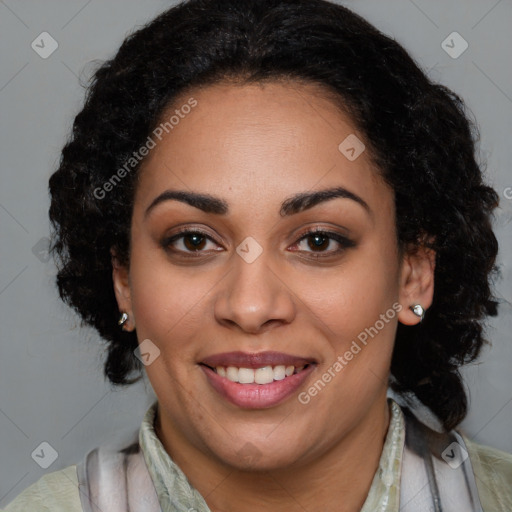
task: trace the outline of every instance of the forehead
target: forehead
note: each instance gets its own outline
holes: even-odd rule
[[[137,194],[139,202],[146,203],[166,189],[193,190],[228,197],[234,205],[239,200],[267,204],[298,192],[341,185],[359,195],[364,194],[369,200],[386,192],[387,187],[379,176],[363,143],[363,138],[350,118],[329,97],[321,87],[294,83],[274,83],[241,85],[224,83],[193,90],[180,96],[162,115],[160,129],[150,135],[156,144],[142,164]]]

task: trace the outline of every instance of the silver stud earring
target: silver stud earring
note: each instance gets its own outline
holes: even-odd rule
[[[123,312],[120,317],[119,322],[118,320],[118,325],[122,327],[125,324],[129,317],[127,313],[125,312]]]
[[[416,316],[420,318],[420,322],[421,321],[423,320],[425,315],[425,311],[423,307],[419,304],[413,304],[415,305],[411,305],[409,308]]]

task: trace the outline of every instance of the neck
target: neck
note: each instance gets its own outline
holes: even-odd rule
[[[333,503],[338,512],[359,512],[365,501],[378,466],[390,420],[389,406],[385,395],[376,400],[358,425],[325,453],[302,466],[272,471],[242,471],[219,463],[201,451],[185,448],[183,443],[162,431],[160,415],[154,425],[157,435],[174,461],[186,475],[190,483],[204,498],[212,512],[251,511],[267,512],[284,509],[290,512],[303,512],[307,510],[333,510]]]

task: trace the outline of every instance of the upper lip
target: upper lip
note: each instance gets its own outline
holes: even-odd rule
[[[268,351],[255,353],[251,353],[238,351],[230,352],[220,353],[209,356],[201,361],[200,363],[213,368],[221,366],[225,367],[230,366],[256,369],[266,366],[277,366],[279,365],[299,367],[316,363],[315,359],[273,351]]]

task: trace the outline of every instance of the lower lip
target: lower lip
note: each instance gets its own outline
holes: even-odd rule
[[[284,401],[300,387],[312,372],[315,365],[311,364],[309,366],[298,373],[285,378],[279,381],[274,381],[268,384],[242,384],[233,382],[226,378],[220,376],[212,369],[204,365],[200,365],[209,382],[217,392],[233,404],[239,407],[249,409],[263,409],[273,407]]]

